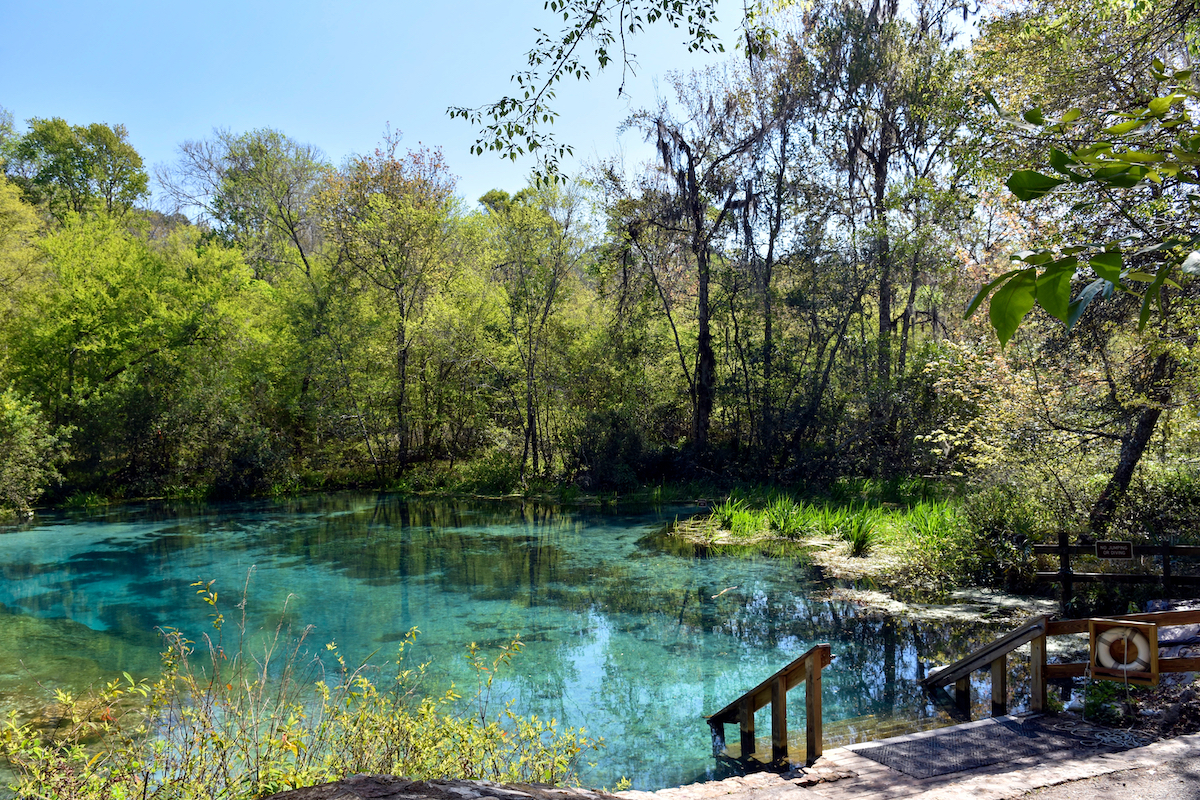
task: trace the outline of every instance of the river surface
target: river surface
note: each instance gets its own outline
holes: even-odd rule
[[[583,728],[607,743],[580,771],[585,785],[612,786],[625,776],[639,789],[653,789],[716,777],[708,725],[702,720],[819,642],[830,642],[836,660],[823,674],[827,746],[871,736],[882,724],[916,729],[949,722],[916,688],[921,663],[944,665],[1003,627],[965,622],[919,623],[863,614],[850,602],[821,599],[828,585],[801,559],[705,555],[662,535],[663,524],[698,509],[678,506],[606,513],[533,503],[413,499],[401,496],[340,493],[259,502],[206,505],[155,503],[91,512],[43,513],[29,524],[0,531],[0,707],[34,710],[55,687],[78,688],[122,672],[153,675],[162,643],[156,629],[173,626],[195,639],[211,629],[212,608],[202,602],[193,583],[213,581],[229,628],[246,585],[248,630],[293,633],[312,625],[305,651],[321,652],[329,641],[351,662],[392,659],[407,630],[421,631],[407,662],[428,661],[431,692],[453,684],[469,699],[477,682],[465,654],[472,641],[489,654],[519,636],[525,647],[497,679],[489,713],[503,711],[503,699],[513,699],[513,711]],[[789,696],[789,728],[802,731],[803,688]],[[769,745],[769,708],[758,716],[760,747]]]

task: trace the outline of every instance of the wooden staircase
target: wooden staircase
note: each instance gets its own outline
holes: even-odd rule
[[[707,717],[712,734],[714,757],[719,757],[726,749],[724,727],[726,723],[738,723],[740,732],[740,751],[744,759],[756,751],[754,713],[769,704],[771,708],[772,763],[781,763],[787,760],[788,744],[786,692],[803,682],[805,686],[806,763],[811,764],[822,754],[822,726],[821,671],[833,661],[829,644],[820,643],[719,711]]]

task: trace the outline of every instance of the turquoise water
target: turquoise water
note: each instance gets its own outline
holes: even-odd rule
[[[0,705],[21,706],[53,686],[85,683],[121,670],[149,674],[157,664],[159,626],[177,627],[194,638],[208,629],[210,608],[198,600],[193,582],[213,580],[228,619],[247,584],[249,628],[272,630],[281,619],[294,631],[313,625],[308,641],[316,652],[333,640],[350,661],[391,658],[407,630],[420,628],[414,659],[430,662],[430,686],[440,690],[452,682],[469,697],[476,683],[464,653],[471,641],[492,652],[519,635],[526,647],[496,684],[495,697],[515,699],[513,710],[585,728],[608,743],[581,772],[586,784],[609,787],[625,776],[639,789],[654,789],[716,776],[705,714],[714,712],[818,642],[831,642],[836,659],[824,673],[827,742],[862,738],[880,720],[899,716],[915,727],[943,721],[915,688],[919,659],[942,663],[987,633],[981,626],[911,624],[860,615],[851,604],[818,599],[824,585],[802,561],[747,557],[705,557],[660,535],[663,523],[696,509],[681,507],[618,513],[570,510],[529,503],[417,500],[391,495],[335,494],[274,501],[204,506],[142,505],[89,514],[42,514],[34,523],[0,533]],[[792,729],[800,730],[803,690],[796,689],[789,703]],[[760,741],[770,736],[766,709],[758,719]]]

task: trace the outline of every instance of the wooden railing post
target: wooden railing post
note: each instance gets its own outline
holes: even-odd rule
[[[1163,594],[1165,598],[1169,599],[1174,596],[1172,581],[1171,548],[1169,543],[1163,543],[1162,548],[1163,582]]]
[[[823,664],[823,656],[815,653],[805,664],[806,692],[806,764],[811,765],[821,756],[823,739],[822,716],[822,685],[821,676]]]
[[[755,739],[755,724],[753,702],[751,696],[747,695],[741,699],[739,711],[740,743],[740,758],[747,759],[754,753],[756,748]]]
[[[990,668],[991,674],[991,704],[993,717],[1007,715],[1007,663],[1006,655],[1002,655],[991,662]]]
[[[1071,563],[1071,548],[1069,540],[1069,532],[1064,526],[1059,532],[1058,540],[1060,561],[1059,578],[1061,585],[1061,610],[1063,617],[1067,616],[1070,602],[1073,592],[1073,587]]]
[[[1031,664],[1030,668],[1031,688],[1030,711],[1034,713],[1044,713],[1046,709],[1047,689],[1045,673],[1046,663],[1047,637],[1043,635],[1031,640]]]
[[[786,713],[787,709],[786,693],[787,691],[786,680],[785,676],[779,676],[771,686],[771,724],[772,746],[772,763],[783,763],[788,757],[788,739]]]
[[[710,731],[712,739],[712,753],[714,758],[721,757],[726,748],[724,723],[709,720]]]
[[[970,688],[970,678],[968,674],[955,682],[955,703],[959,710],[969,716],[971,711]]]

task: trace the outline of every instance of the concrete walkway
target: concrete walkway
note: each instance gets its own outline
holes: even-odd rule
[[[627,800],[817,800],[881,800],[906,797],[915,800],[1004,800],[1021,796],[1036,789],[1142,768],[1171,768],[1171,762],[1200,761],[1200,734],[1192,734],[1114,753],[1090,755],[1077,749],[1032,759],[1014,761],[918,780],[858,754],[854,751],[880,742],[830,749],[804,776],[790,777],[767,772],[651,792],[629,791],[618,793]],[[1135,786],[1140,772],[1129,772],[1129,779]]]

